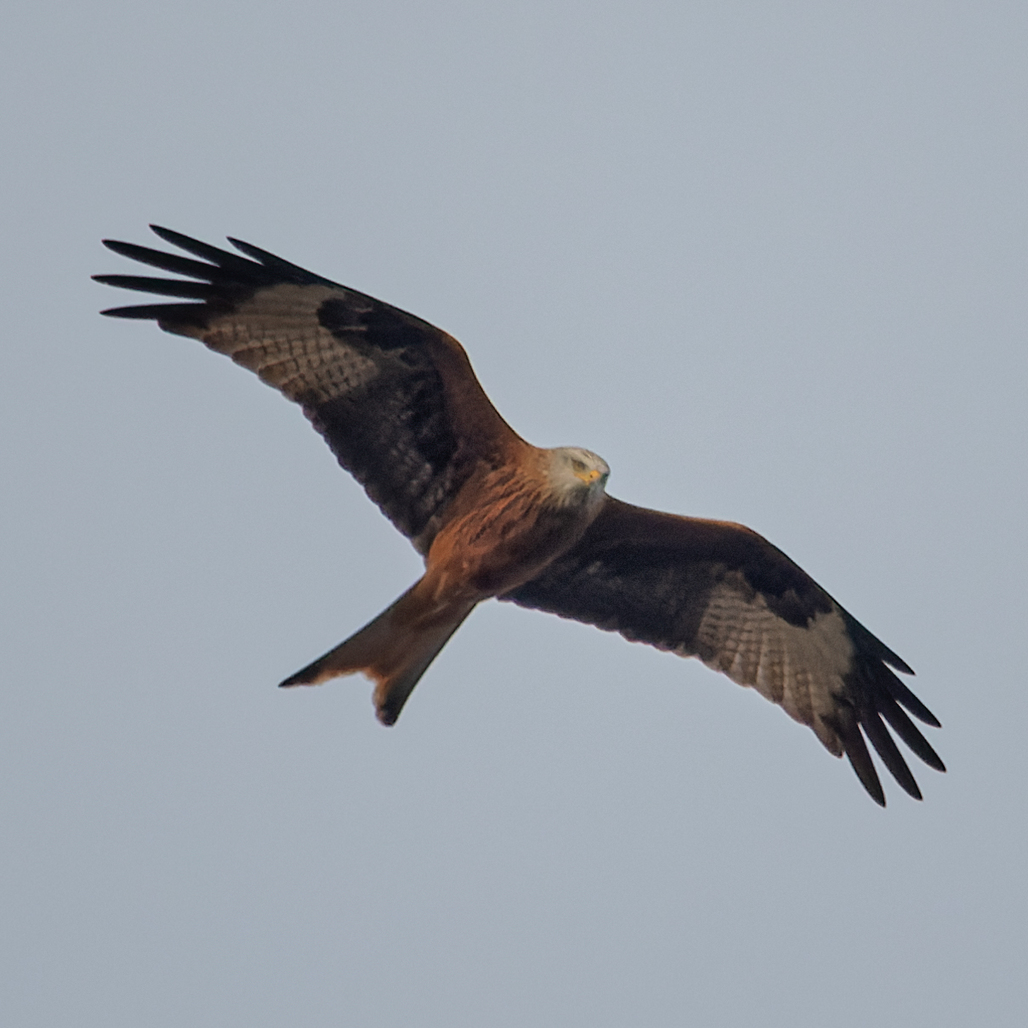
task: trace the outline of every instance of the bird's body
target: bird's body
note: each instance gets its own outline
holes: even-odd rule
[[[885,798],[864,739],[865,735],[904,790],[920,799],[918,787],[884,722],[926,763],[942,771],[944,765],[904,711],[936,727],[939,722],[890,669],[911,673],[908,666],[845,611],[791,560],[757,534],[741,525],[683,517],[634,507],[604,493],[609,468],[596,454],[574,447],[539,449],[520,438],[492,407],[457,340],[422,320],[300,268],[248,244],[232,241],[245,258],[155,226],[156,233],[202,261],[108,240],[112,251],[187,278],[166,279],[119,275],[95,276],[108,284],[187,300],[106,310],[113,316],[156,320],[167,331],[194,337],[245,366],[300,405],[339,459],[425,559],[425,574],[394,604],[349,639],[281,684],[312,684],[360,671],[374,680],[378,718],[391,725],[431,661],[478,602],[495,597],[576,619],[685,656],[694,655],[740,684],[755,688],[813,730],[832,754],[846,753],[865,788],[882,805]]]
[[[447,518],[434,537],[425,559],[426,573],[386,611],[345,642],[285,681],[283,685],[316,684],[341,674],[364,672],[376,682],[375,699],[379,719],[392,725],[415,684],[440,649],[478,603],[524,585],[578,542],[601,508],[608,469],[599,457],[577,448],[541,449],[522,443],[521,459],[496,468],[484,467],[471,476],[454,499]]]

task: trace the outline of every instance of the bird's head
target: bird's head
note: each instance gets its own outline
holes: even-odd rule
[[[577,447],[562,447],[548,450],[549,459],[549,479],[552,491],[561,506],[576,503],[597,504],[602,500],[605,485],[610,473],[609,467],[603,459],[590,451]]]

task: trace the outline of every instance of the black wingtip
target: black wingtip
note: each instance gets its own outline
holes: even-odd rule
[[[882,808],[887,808],[887,803],[886,798],[880,782],[869,783],[861,777],[861,782],[869,796]]]
[[[139,249],[137,245],[118,240],[105,238],[100,241],[106,248],[119,255],[133,258],[133,251]]]
[[[195,241],[191,237],[151,222],[148,226],[152,232],[165,241],[177,246],[179,240]]]
[[[274,256],[258,247],[237,238],[228,235],[226,238],[230,244],[245,255],[259,259]]]
[[[882,807],[886,806],[885,794],[857,719],[852,712],[843,712],[839,722],[834,726],[847,758],[858,778],[868,794]]]
[[[313,273],[268,251],[240,239],[228,236],[228,242],[247,257],[258,262],[266,268],[279,273],[294,281],[332,286],[339,285],[331,280]]]
[[[862,738],[858,747],[847,747],[846,754],[849,761],[858,778],[868,794],[881,807],[886,807],[886,800],[884,791]]]
[[[150,224],[150,229],[160,239],[191,256],[187,256],[111,239],[102,239],[104,246],[120,256],[178,275],[197,280],[211,287],[198,294],[173,292],[173,284],[160,288],[128,284],[129,276],[122,276],[126,281],[106,283],[124,288],[136,288],[165,295],[188,296],[199,295],[213,302],[219,297],[231,306],[260,287],[289,283],[303,285],[324,285],[340,288],[337,284],[240,240],[232,240],[233,245],[247,256],[211,245],[160,225]]]
[[[885,658],[885,663],[900,672],[912,676],[916,676],[916,673],[912,667],[896,655],[890,651],[889,657]]]
[[[917,800],[922,800],[922,795],[915,779],[892,737],[885,726],[877,710],[864,710],[859,723],[866,736],[893,777],[909,796]]]
[[[136,305],[138,306],[125,306],[105,309],[100,311],[100,315],[115,318],[141,320],[155,320],[155,315],[150,306]]]

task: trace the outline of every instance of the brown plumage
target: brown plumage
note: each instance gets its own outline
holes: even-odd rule
[[[506,463],[497,468],[484,465],[466,481],[452,502],[426,553],[426,574],[390,607],[352,637],[282,683],[286,686],[319,683],[341,674],[364,672],[376,682],[375,700],[378,717],[386,724],[394,723],[406,699],[428,665],[478,602],[522,586],[579,539],[599,508],[604,470],[583,469],[579,494],[566,503],[554,504],[550,487],[552,454],[514,439],[505,453]]]
[[[349,639],[281,684],[316,684],[338,675],[363,672],[374,681],[378,718],[391,725],[429,664],[477,603],[492,596],[581,621],[686,656],[695,656],[741,685],[752,686],[814,732],[832,754],[847,756],[869,794],[884,806],[884,796],[865,737],[901,786],[916,799],[922,795],[888,727],[932,768],[945,767],[906,712],[935,727],[940,723],[893,672],[913,672],[784,554],[744,526],[648,511],[616,500],[603,492],[609,469],[599,456],[578,448],[539,449],[525,442],[504,422],[484,393],[459,342],[421,319],[306,271],[248,244],[231,239],[240,256],[154,225],[157,234],[201,261],[122,242],[104,241],[116,253],[187,278],[167,279],[121,275],[95,276],[102,283],[188,300],[107,310],[110,316],[156,320],[167,331],[196,338],[248,368],[300,406],[338,458],[425,559],[425,575],[390,607]]]

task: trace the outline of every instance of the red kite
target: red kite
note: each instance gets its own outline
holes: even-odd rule
[[[605,494],[609,466],[592,452],[577,448],[538,449],[521,439],[492,407],[458,341],[419,318],[302,269],[252,245],[230,238],[241,256],[152,225],[155,234],[200,260],[113,240],[104,244],[118,254],[185,278],[96,275],[99,282],[188,301],[106,309],[107,316],[154,320],[166,331],[197,339],[252,371],[300,406],[339,460],[425,559],[425,574],[396,602],[348,640],[281,683],[285,686],[316,683],[360,671],[376,683],[374,699],[380,721],[392,725],[421,675],[476,604],[492,596],[573,619],[685,656],[695,656],[741,685],[753,687],[813,731],[832,755],[846,754],[868,794],[884,806],[884,793],[864,739],[869,740],[902,789],[919,800],[922,794],[884,721],[929,767],[946,768],[906,712],[937,728],[940,723],[892,670],[913,674],[907,664],[862,626],[789,558],[755,532],[738,524],[690,518],[639,508]]]

